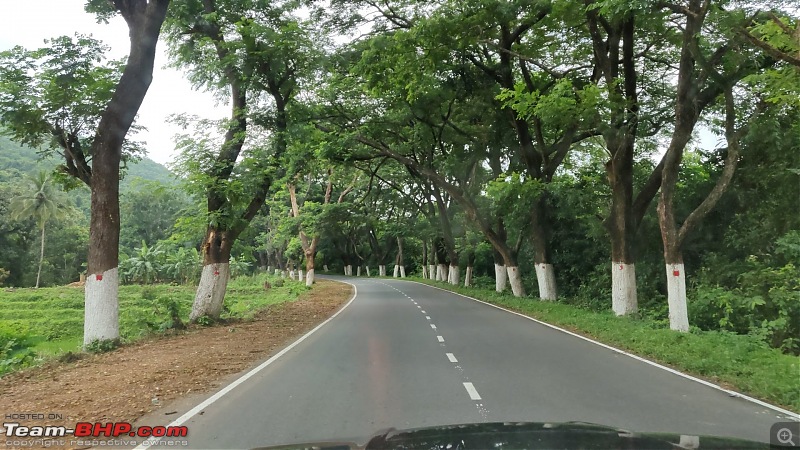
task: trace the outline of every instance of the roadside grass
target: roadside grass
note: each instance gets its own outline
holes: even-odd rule
[[[0,289],[0,375],[10,371],[37,363],[43,359],[81,350],[84,314],[84,292],[82,288],[69,287],[34,288]],[[196,289],[195,285],[154,284],[150,285],[121,285],[119,291],[120,313],[120,331],[122,342],[129,343],[150,335],[169,332],[177,325],[172,319],[175,312],[184,324],[188,319]],[[268,306],[295,300],[303,292],[309,289],[301,282],[275,277],[264,273],[251,276],[241,276],[229,281],[222,319],[250,319],[260,310]],[[264,283],[268,279],[273,286],[268,290],[264,290]]]
[[[779,350],[768,347],[764,342],[756,337],[724,332],[704,331],[694,328],[688,334],[669,330],[665,324],[646,319],[617,317],[611,312],[599,313],[556,302],[543,302],[534,297],[516,298],[510,294],[500,294],[488,289],[467,288],[419,278],[410,278],[411,280],[438,287],[503,307],[569,330],[671,367],[783,407],[795,412],[800,412],[800,357],[784,354]]]

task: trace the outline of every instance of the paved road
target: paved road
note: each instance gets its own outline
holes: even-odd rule
[[[404,281],[349,278],[359,288],[357,298],[340,315],[282,357],[186,422],[191,448],[245,448],[286,443],[365,436],[388,427],[401,428],[490,421],[584,421],[643,431],[718,435],[768,441],[770,425],[779,420],[775,412],[561,332],[489,306],[419,284]]]

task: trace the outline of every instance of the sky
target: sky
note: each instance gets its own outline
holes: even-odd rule
[[[85,0],[0,0],[0,51],[19,45],[31,49],[43,47],[45,39],[65,35],[73,36],[76,32],[91,35],[112,48],[108,58],[115,59],[126,57],[129,51],[128,29],[123,19],[117,16],[107,24],[97,24],[94,15],[84,12]],[[136,140],[145,141],[149,158],[165,165],[172,161],[174,152],[173,136],[181,131],[179,127],[166,122],[171,114],[188,113],[211,119],[224,118],[228,113],[228,106],[219,105],[210,93],[194,91],[180,70],[163,67],[167,64],[166,45],[161,41],[158,46],[153,81],[141,107],[137,123],[149,129],[137,135]]]

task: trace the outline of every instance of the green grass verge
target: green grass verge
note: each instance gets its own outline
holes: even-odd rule
[[[35,363],[45,358],[80,350],[82,344],[84,292],[82,288],[67,287],[7,289],[0,290],[0,374]],[[132,342],[145,336],[165,332],[174,326],[170,311],[177,309],[180,318],[185,323],[188,319],[196,288],[192,285],[162,285],[122,285],[119,291],[120,313],[120,333],[123,342]],[[223,318],[250,318],[258,311],[268,306],[295,300],[300,294],[308,289],[304,283],[286,279],[279,281],[273,276],[261,274],[233,279],[228,284]],[[269,279],[274,287],[265,291],[263,285]]]
[[[730,385],[733,389],[781,406],[795,412],[800,412],[800,357],[785,354],[769,347],[756,337],[723,332],[703,331],[694,328],[690,333],[682,333],[670,330],[663,325],[650,320],[618,317],[610,312],[599,313],[556,302],[544,302],[532,297],[516,298],[509,294],[498,294],[494,290],[467,288],[412,277],[412,280],[439,287],[516,311],[545,322],[577,332],[601,342],[711,381]]]

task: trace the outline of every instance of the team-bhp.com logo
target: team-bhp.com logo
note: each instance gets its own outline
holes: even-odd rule
[[[3,426],[6,438],[6,443],[13,442],[25,446],[25,442],[33,444],[46,445],[48,441],[53,441],[69,437],[78,438],[84,440],[78,442],[88,442],[87,439],[95,439],[91,442],[98,442],[97,438],[113,439],[118,438],[180,438],[188,436],[188,428],[184,426],[143,426],[135,427],[127,422],[100,423],[78,422],[73,429],[65,426],[57,426],[37,425],[25,426],[17,422],[5,422]],[[136,444],[134,440],[121,445]],[[32,441],[17,441],[14,439],[27,439]]]

